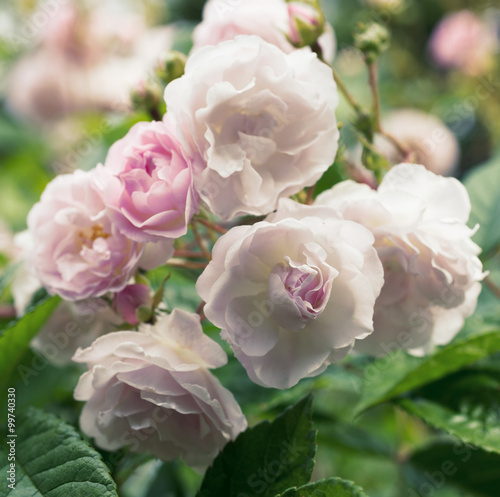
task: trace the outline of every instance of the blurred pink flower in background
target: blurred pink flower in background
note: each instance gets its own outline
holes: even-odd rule
[[[431,55],[434,61],[439,65],[446,68],[455,68],[473,76],[485,73],[492,65],[494,53],[498,50],[499,43],[494,28],[471,11],[463,10],[448,15],[439,23],[432,34],[429,44]]]
[[[421,164],[436,174],[448,176],[453,174],[457,168],[460,156],[460,151],[457,139],[450,129],[437,117],[415,109],[400,109],[388,113],[383,119],[383,128],[407,147],[415,156],[415,163]],[[394,164],[400,163],[404,158],[392,142],[382,135],[375,135],[375,147]]]
[[[110,11],[109,2],[103,2],[87,8],[71,0],[61,5],[33,35],[37,45],[19,60],[8,77],[6,86],[7,94],[7,105],[13,113],[27,120],[34,120],[38,123],[55,120],[70,113],[78,112],[119,110],[129,105],[129,94],[148,71],[152,70],[159,56],[170,48],[173,40],[173,29],[166,27],[148,28],[143,17],[138,13],[123,8]]]

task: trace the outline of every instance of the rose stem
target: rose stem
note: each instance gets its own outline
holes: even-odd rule
[[[372,100],[373,112],[375,120],[375,131],[381,132],[381,124],[380,97],[379,91],[378,76],[378,63],[379,62],[375,61],[368,64],[369,78],[369,82],[372,93]]]
[[[179,258],[195,259],[199,259],[204,257],[202,253],[198,251],[180,250],[176,250],[174,253],[174,257]]]
[[[485,284],[492,293],[499,299],[500,299],[500,287],[489,277],[485,277],[484,282]]]
[[[307,195],[305,202],[306,205],[311,205],[313,202],[313,198],[315,187],[313,186],[306,189]]]
[[[211,261],[212,257],[210,252],[207,248],[204,241],[201,236],[198,229],[196,222],[192,221],[191,226],[195,239],[203,254],[203,255],[207,261]]]
[[[207,267],[208,263],[202,262],[184,261],[176,259],[171,259],[167,262],[167,266],[178,267],[176,268],[195,269],[199,269],[203,270]]]
[[[214,231],[220,234],[226,234],[228,230],[220,226],[202,218],[197,218],[196,221],[197,222]]]

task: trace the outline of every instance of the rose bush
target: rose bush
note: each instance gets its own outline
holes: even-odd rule
[[[169,115],[175,119],[186,144],[197,154],[195,185],[204,201],[215,214],[224,219],[230,219],[243,214],[263,215],[275,209],[279,198],[289,196],[316,182],[332,163],[335,157],[339,135],[335,115],[338,97],[331,70],[309,51],[298,51],[288,54],[254,36],[240,36],[233,40],[200,50],[189,59],[184,76],[174,81],[166,88],[165,97]]]
[[[89,436],[94,438],[97,445],[105,450],[115,450],[129,445],[132,451],[149,453],[167,461],[180,456],[189,464],[198,467],[207,467],[223,446],[246,428],[246,420],[232,394],[222,386],[209,369],[223,366],[228,359],[222,348],[203,333],[198,316],[176,309],[169,315],[162,316],[154,326],[143,325],[139,332],[116,332],[99,338],[87,349],[77,351],[73,359],[77,362],[86,363],[89,369],[81,378],[75,390],[75,399],[86,401],[80,420],[81,429]]]

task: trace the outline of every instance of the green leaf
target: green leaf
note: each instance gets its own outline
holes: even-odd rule
[[[494,453],[488,453],[470,445],[462,443],[458,441],[439,441],[416,451],[410,458],[406,469],[407,476],[411,476],[411,489],[413,493],[408,489],[407,496],[431,495],[430,490],[441,488],[445,485],[453,485],[461,488],[477,496],[488,497],[498,497],[500,485],[500,456]],[[414,469],[418,470],[419,474],[415,475]],[[410,467],[413,471],[408,475]]]
[[[468,175],[464,182],[471,198],[472,208],[469,224],[472,227],[479,223],[480,228],[474,239],[486,254],[488,253],[500,244],[500,192],[498,186],[500,183],[500,159],[498,156],[483,166],[475,169],[472,173]]]
[[[398,402],[406,411],[419,417],[429,424],[448,433],[456,436],[465,442],[473,444],[489,452],[494,452],[500,455],[500,426],[498,414],[493,411],[485,414],[481,408],[465,413],[459,413],[446,407],[442,406],[437,403],[424,399],[415,400],[405,399]]]
[[[294,406],[287,409],[272,422],[265,421],[239,435],[235,441],[228,443],[222,452],[216,459],[212,467],[208,469],[197,497],[258,497],[272,497],[295,485],[302,485],[309,482],[312,473],[315,450],[315,432],[312,428],[312,397],[308,396]]]
[[[470,336],[439,349],[432,355],[420,358],[412,356],[402,351],[397,351],[367,366],[361,397],[355,411],[356,415],[371,407],[376,405],[443,377],[496,352],[500,350],[500,331],[496,330]]]
[[[299,488],[291,488],[284,493],[276,497],[367,497],[362,488],[349,481],[343,480],[339,478],[331,478],[306,485]]]
[[[117,497],[116,486],[99,454],[85,442],[81,438],[74,428],[52,415],[36,409],[31,408],[17,415],[16,424],[17,438],[10,438],[15,441],[16,478],[17,482],[15,490],[0,488],[0,496],[33,497]],[[7,463],[1,470],[2,475],[6,475],[8,467]],[[1,451],[5,451],[6,444],[2,443]],[[6,461],[6,457],[1,460]]]
[[[0,391],[4,391],[12,374],[19,362],[27,351],[31,341],[48,319],[60,302],[60,297],[51,297],[40,303],[35,309],[16,321],[4,331],[0,338]]]

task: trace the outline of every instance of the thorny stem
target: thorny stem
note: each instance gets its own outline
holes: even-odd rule
[[[203,270],[207,267],[208,263],[202,262],[185,261],[177,259],[172,258],[167,262],[167,266],[170,266],[178,268],[192,269],[196,269]]]
[[[202,218],[196,218],[196,222],[197,222],[203,225],[211,230],[216,232],[220,234],[226,234],[228,230],[220,226]]]
[[[382,127],[381,126],[380,96],[379,92],[378,75],[378,62],[377,61],[368,63],[369,77],[369,82],[372,93],[372,100],[373,110],[375,121],[375,131],[380,132]]]
[[[200,251],[180,250],[175,250],[174,255],[174,257],[178,258],[195,259],[199,259],[204,257],[203,253],[199,252]]]
[[[484,282],[484,283],[491,292],[500,300],[500,287],[489,277],[485,277]]]
[[[196,222],[193,221],[191,227],[192,225],[193,236],[194,234],[195,239],[203,254],[203,255],[207,261],[211,261],[212,257],[210,252],[207,248],[204,241],[201,236],[199,232],[197,227]]]
[[[394,144],[398,151],[403,157],[405,161],[409,159],[411,155],[411,151],[395,137],[391,134],[385,131],[382,126],[381,118],[380,95],[378,77],[378,61],[367,63],[369,72],[369,82],[372,94],[372,99],[373,113],[375,121],[375,131],[386,137],[390,141]]]
[[[359,115],[365,115],[365,112],[362,107],[352,95],[349,91],[337,72],[334,67],[330,65],[334,79],[340,92],[342,93],[348,102]]]

